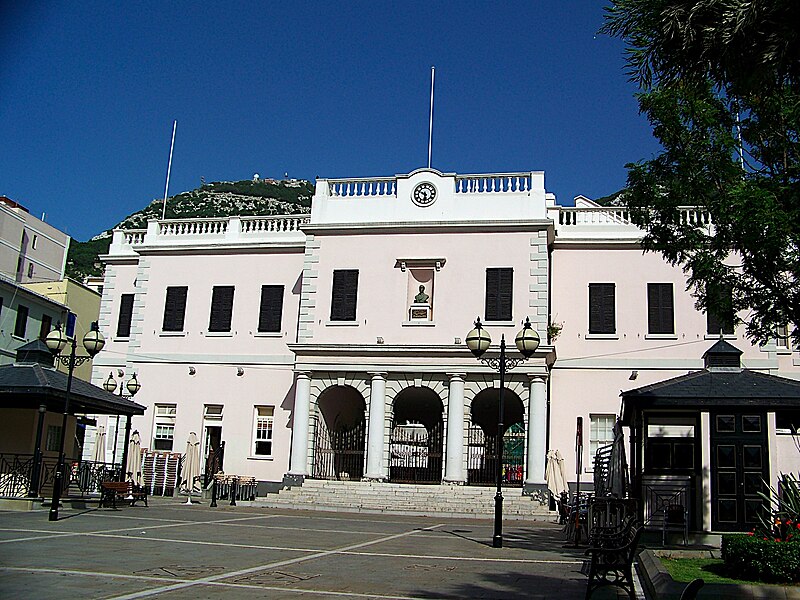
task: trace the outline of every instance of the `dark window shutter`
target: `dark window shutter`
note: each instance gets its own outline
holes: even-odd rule
[[[44,340],[50,332],[52,324],[52,317],[49,315],[43,315],[42,317],[39,336],[40,339]]]
[[[119,315],[118,320],[118,324],[116,336],[120,338],[128,338],[130,334],[132,315],[133,310],[134,294],[122,294],[121,298]]]
[[[615,325],[615,285],[612,283],[596,283],[594,284],[589,284],[589,333],[598,334],[613,334],[616,332]]]
[[[234,286],[213,286],[209,326],[209,332],[227,332],[231,331],[231,326],[234,292]]]
[[[263,285],[261,289],[261,297],[258,327],[258,332],[280,332],[282,321],[282,310],[284,290],[284,286],[278,285]]]
[[[674,334],[674,306],[672,288],[672,284],[652,283],[648,283],[648,333],[653,334]]]
[[[706,312],[707,320],[707,333],[711,335],[717,335],[721,332],[724,334],[734,334],[734,321],[732,303],[732,291],[730,286],[715,286],[709,285],[707,292],[707,308]]]
[[[164,316],[162,328],[163,331],[183,331],[184,327],[185,312],[188,289],[185,285],[177,287],[167,287],[166,294]]]
[[[509,268],[490,268],[486,270],[486,294],[485,321],[510,321],[512,317],[513,275],[513,269]]]
[[[25,338],[26,331],[27,327],[27,322],[29,311],[28,307],[22,305],[18,305],[14,333],[15,336],[21,338]]]
[[[332,321],[356,321],[356,312],[358,281],[358,270],[335,270],[333,274],[333,282],[331,308],[331,315],[330,317]]]

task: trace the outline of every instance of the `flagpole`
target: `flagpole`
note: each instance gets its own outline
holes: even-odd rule
[[[173,152],[176,130],[177,121],[174,119],[172,134],[167,173],[166,179],[164,196],[162,208],[162,220],[166,219],[165,218],[167,197],[170,177]]]
[[[427,166],[430,170],[431,167],[432,134],[433,111],[434,101],[434,87],[435,67],[431,66],[431,80],[430,103],[429,126],[428,160]]]

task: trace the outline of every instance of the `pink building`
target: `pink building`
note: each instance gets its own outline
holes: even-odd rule
[[[135,401],[148,407],[146,416],[133,418],[145,448],[181,453],[190,432],[197,432],[207,453],[225,441],[225,472],[255,477],[259,482],[297,484],[308,478],[409,483],[490,485],[495,481],[499,374],[490,366],[474,359],[463,343],[477,316],[495,341],[488,355],[494,358],[502,335],[518,359],[512,340],[527,317],[542,341],[534,355],[505,374],[503,483],[546,502],[545,459],[548,449],[560,449],[575,475],[575,422],[580,415],[585,422],[584,481],[591,480],[593,450],[608,443],[615,418],[621,414],[620,392],[703,369],[703,354],[719,337],[719,327],[695,309],[682,272],[638,248],[639,233],[622,209],[601,208],[579,197],[575,208],[560,207],[545,190],[543,172],[460,175],[423,170],[387,178],[318,180],[310,217],[241,217],[150,222],[146,231],[116,231],[107,257],[100,324],[108,339],[106,350],[95,359],[94,383],[121,369],[136,373],[143,386]],[[784,337],[764,348],[753,347],[735,330],[724,336],[742,351],[746,369],[798,379],[798,358]],[[712,466],[704,431],[707,416],[653,417],[652,437],[680,436],[694,440],[691,468]],[[772,409],[764,412],[769,477],[797,468],[790,437],[778,433],[788,417]],[[710,529],[714,490],[709,474],[690,480],[698,528]]]

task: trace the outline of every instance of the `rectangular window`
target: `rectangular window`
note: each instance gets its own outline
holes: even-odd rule
[[[130,334],[133,308],[134,298],[134,294],[122,294],[121,296],[116,337],[121,338],[129,338]]]
[[[272,456],[273,425],[273,421],[274,407],[257,406],[255,413],[254,445],[253,456]]]
[[[210,316],[208,332],[231,332],[231,327],[234,291],[234,286],[213,286]]]
[[[40,329],[39,336],[40,339],[44,340],[50,332],[52,328],[52,317],[46,314],[42,316]]]
[[[734,332],[734,319],[732,299],[732,291],[730,286],[715,286],[709,285],[707,291],[707,301],[708,307],[706,312],[707,322],[707,334],[712,335],[717,335],[721,334],[732,335]]]
[[[615,284],[611,283],[589,283],[589,333],[594,334],[612,334],[616,333],[615,324]]]
[[[38,236],[35,234],[34,233],[32,240],[32,249],[37,249]]]
[[[28,317],[29,311],[28,307],[22,305],[18,305],[17,310],[15,326],[14,331],[14,336],[21,338],[25,338]]]
[[[359,270],[349,269],[347,270],[335,270],[333,273],[333,280],[330,321],[356,321],[356,312]]]
[[[648,303],[648,334],[674,334],[674,314],[673,283],[647,283]]]
[[[154,425],[153,446],[153,450],[169,451],[173,451],[174,435],[174,429],[176,417],[176,404],[156,404],[154,417],[155,421]]]
[[[46,442],[45,447],[47,451],[54,452],[58,452],[60,449],[61,427],[56,425],[48,425],[47,431]]]
[[[204,405],[204,420],[221,420],[223,416],[223,405]]]
[[[188,287],[186,286],[178,286],[174,287],[167,287],[163,323],[162,330],[166,332],[182,332],[184,329],[184,324]]]
[[[776,334],[775,339],[776,343],[776,347],[780,349],[791,349],[789,331],[787,325],[781,325],[776,328]]]
[[[262,285],[261,290],[261,296],[258,326],[258,332],[280,332],[282,321],[282,310],[284,291],[284,286],[280,285]]]
[[[614,439],[613,429],[617,415],[611,414],[590,414],[590,454],[592,462],[598,448],[612,443]]]
[[[29,263],[28,266],[28,278],[32,278],[34,274],[34,265],[33,263]]]
[[[513,270],[512,268],[486,268],[486,288],[485,321],[512,321]]]

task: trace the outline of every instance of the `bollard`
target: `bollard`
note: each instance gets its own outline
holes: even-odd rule
[[[238,479],[236,478],[231,478],[230,490],[230,494],[231,498],[230,503],[231,506],[236,506],[236,490]]]
[[[212,482],[212,496],[211,500],[210,507],[217,507],[217,481],[216,477],[215,477]]]

